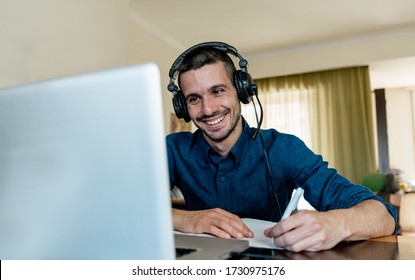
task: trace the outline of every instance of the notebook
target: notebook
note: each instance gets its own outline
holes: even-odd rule
[[[154,63],[143,64],[0,89],[0,259],[112,259],[176,259],[175,243],[188,247],[193,244],[181,238],[175,240],[172,223],[159,71]],[[193,253],[196,258],[218,258],[227,255],[220,252],[220,256],[199,254],[203,249],[200,244]]]

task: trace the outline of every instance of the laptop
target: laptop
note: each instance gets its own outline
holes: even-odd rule
[[[22,85],[0,90],[0,260],[23,259],[77,259],[112,259],[149,260],[176,259],[176,246],[186,247],[190,253],[180,258],[210,259],[223,258],[229,255],[223,252],[224,242],[228,244],[227,252],[245,250],[249,245],[241,240],[222,240],[217,238],[203,237],[203,242],[198,243],[195,236],[175,237],[172,222],[159,70],[153,62],[137,65]],[[222,251],[203,253],[206,241],[221,243]]]

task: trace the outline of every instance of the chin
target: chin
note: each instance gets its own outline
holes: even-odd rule
[[[223,131],[215,133],[206,133],[206,131],[204,132],[207,137],[212,140],[216,142],[220,142],[224,140],[229,137],[230,134],[228,130],[224,131]]]

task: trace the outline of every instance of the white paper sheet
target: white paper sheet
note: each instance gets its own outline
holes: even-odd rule
[[[264,248],[275,249],[283,249],[276,246],[272,243],[272,238],[269,238],[264,235],[264,230],[275,225],[277,223],[273,222],[248,218],[242,218],[242,220],[251,230],[254,234],[254,238],[245,238],[249,243],[250,247]],[[202,236],[215,237],[209,234],[200,234],[186,233],[175,231],[175,233],[182,234]]]
[[[246,238],[249,242],[250,247],[268,248],[275,249],[281,249],[273,244],[272,242],[272,238],[269,238],[264,235],[264,229],[272,227],[277,223],[273,222],[248,218],[243,218],[242,221],[252,230],[254,234],[254,238]]]

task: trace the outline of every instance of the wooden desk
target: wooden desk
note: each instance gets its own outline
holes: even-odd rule
[[[372,239],[366,241],[342,242],[332,249],[318,252],[304,252],[296,253],[284,250],[256,248],[251,247],[242,253],[238,255],[233,256],[232,259],[258,259],[311,260],[415,260],[415,237],[411,236],[388,236],[384,237]]]
[[[388,242],[397,243],[398,245],[398,251],[397,258],[394,259],[407,260],[415,260],[415,236],[389,236],[391,237],[386,237],[374,239],[374,241],[381,242]]]

